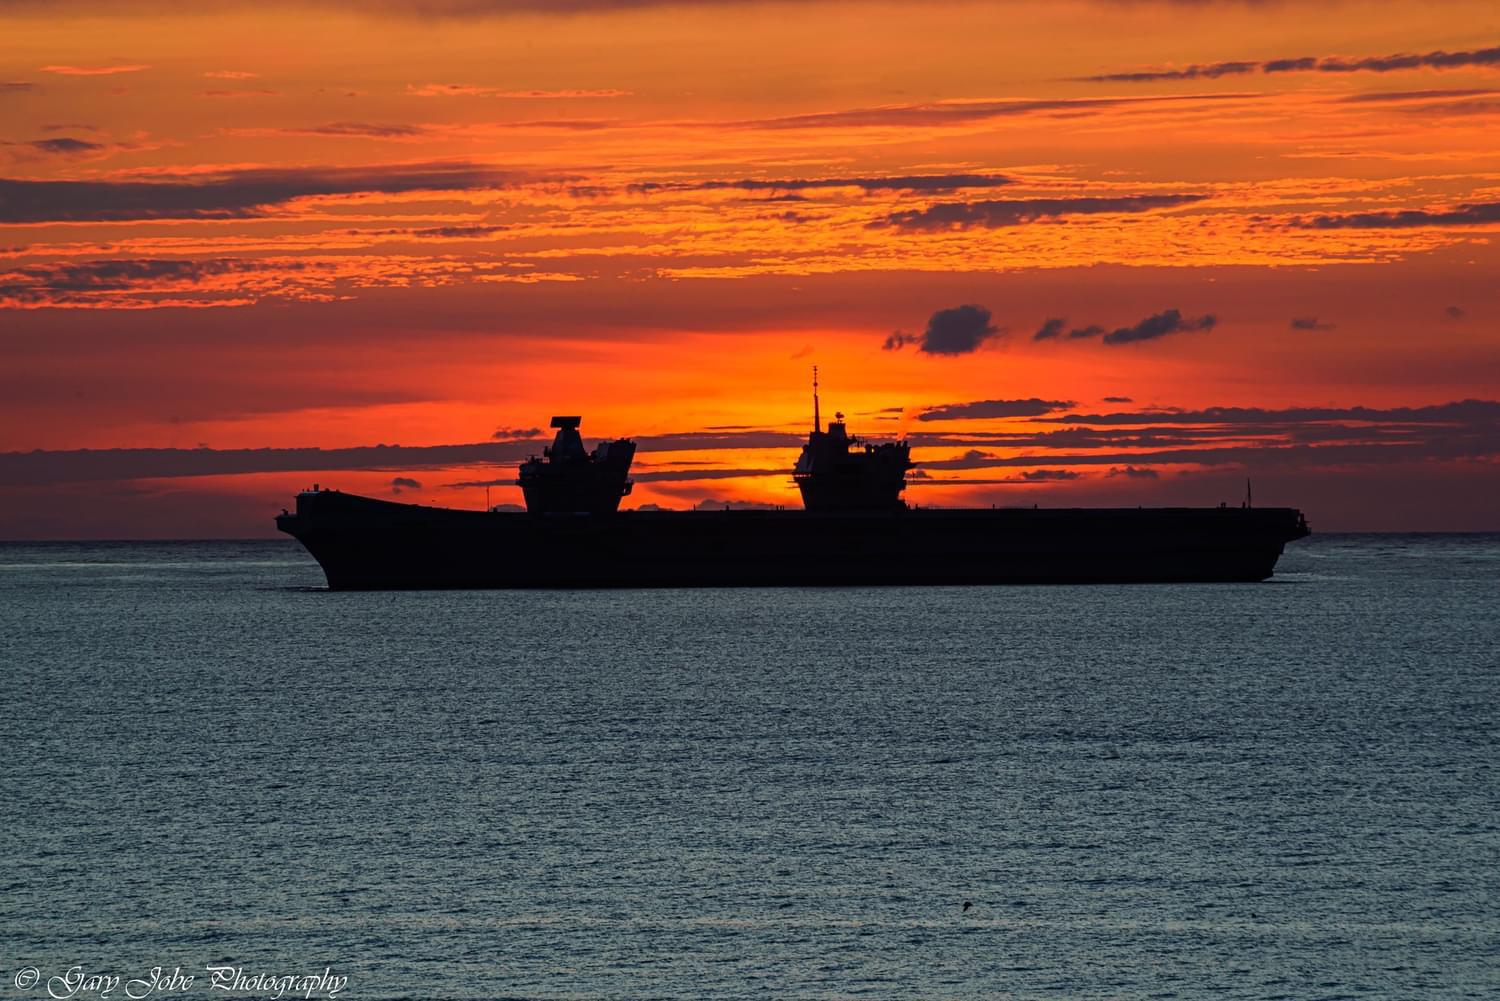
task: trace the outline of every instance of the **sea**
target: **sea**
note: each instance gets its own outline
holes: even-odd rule
[[[1318,535],[1290,545],[1271,582],[1240,585],[331,593],[315,563],[292,541],[2,544],[0,563],[0,998],[91,997],[594,998],[1494,998],[1500,995],[1500,535]]]

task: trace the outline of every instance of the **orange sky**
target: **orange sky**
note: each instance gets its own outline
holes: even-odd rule
[[[642,437],[633,503],[792,502],[790,438],[807,425],[809,366],[820,365],[826,411],[846,410],[856,434],[911,434],[923,474],[907,493],[913,503],[1218,503],[1255,476],[1258,500],[1304,507],[1317,528],[1500,529],[1500,405],[1444,406],[1500,398],[1500,8],[1491,2],[835,2],[435,0],[427,4],[201,2],[0,2],[0,499],[1,537],[263,535],[296,489],[315,480],[377,495],[459,507],[515,501],[514,460],[552,413],[582,412],[584,435]],[[318,470],[285,450],[487,444],[464,456],[349,454]],[[192,450],[169,459],[124,449]]]

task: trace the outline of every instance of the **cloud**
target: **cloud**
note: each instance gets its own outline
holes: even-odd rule
[[[37,89],[35,84],[24,81],[0,81],[0,94],[15,93],[24,93],[33,91]]]
[[[735,127],[753,129],[821,129],[930,127],[959,126],[1002,118],[1033,115],[1072,115],[1121,107],[1182,102],[1212,102],[1245,99],[1246,94],[1195,94],[1191,95],[1157,95],[1142,97],[1073,98],[1005,100],[961,100],[840,110],[727,123]],[[725,123],[714,123],[715,128],[722,128]]]
[[[986,400],[944,405],[926,409],[918,415],[917,420],[924,422],[970,419],[1022,417],[1034,417],[1076,407],[1075,401],[1052,401],[1035,398],[1016,400]]]
[[[1349,59],[1330,57],[1318,61],[1315,68],[1319,71],[1341,73],[1361,71],[1384,72],[1423,68],[1445,69],[1478,66],[1500,66],[1500,46],[1485,49],[1453,52],[1437,50],[1422,54],[1399,54]]]
[[[493,93],[493,89],[464,84],[444,84],[430,83],[423,85],[407,85],[406,90],[409,95],[427,97],[450,96],[486,96]]]
[[[403,237],[421,240],[466,240],[481,239],[511,229],[507,224],[477,224],[466,225],[423,227],[353,228],[333,231],[335,235],[369,238],[388,237]]]
[[[465,84],[446,84],[431,83],[422,85],[408,85],[406,91],[409,95],[425,97],[453,97],[476,96],[510,99],[552,99],[613,98],[631,96],[633,92],[614,88],[588,89],[545,89],[511,90]]]
[[[1293,227],[1311,229],[1388,229],[1452,226],[1479,226],[1500,223],[1500,202],[1464,203],[1452,209],[1440,210],[1400,210],[1322,215],[1297,218],[1290,223]]]
[[[632,479],[638,482],[671,482],[752,477],[785,476],[790,472],[786,466],[768,468],[691,469],[667,470],[651,470],[632,473]]]
[[[1064,337],[1071,340],[1089,338],[1096,336],[1103,333],[1103,328],[1095,325],[1067,330],[1065,335],[1066,318],[1049,318],[1036,332],[1033,336],[1033,341],[1039,341],[1057,339]]]
[[[211,89],[198,92],[198,96],[210,98],[228,98],[233,99],[259,97],[276,97],[281,96],[282,92],[267,88],[259,88],[255,89]]]
[[[671,483],[710,480],[788,476],[791,471],[790,464],[767,468],[721,468],[699,469],[645,470],[637,468],[632,471],[631,479],[638,483]],[[445,488],[452,489],[516,485],[514,474],[499,478],[482,480],[468,480],[442,484]]]
[[[922,353],[950,356],[975,352],[985,342],[1001,335],[1002,331],[991,323],[991,312],[979,305],[963,305],[958,307],[940,310],[932,314],[922,335],[908,335],[898,331],[891,334],[882,345],[885,350],[898,350],[908,344],[916,344]]]
[[[401,494],[404,489],[421,489],[422,483],[414,478],[398,476],[390,480],[390,485],[394,494]]]
[[[90,76],[111,75],[138,72],[150,69],[150,65],[140,64],[115,65],[90,67],[82,67],[67,65],[51,65],[40,67],[42,71],[61,75],[76,76]]]
[[[103,144],[67,137],[59,137],[50,139],[31,141],[23,144],[43,153],[57,155],[77,155],[98,152],[108,148]]]
[[[397,124],[354,122],[332,122],[323,125],[300,128],[286,128],[278,130],[282,135],[300,135],[369,138],[417,138],[428,134],[428,130],[421,126]]]
[[[1261,63],[1242,61],[1228,61],[1208,64],[1195,64],[1179,69],[1145,70],[1114,73],[1078,78],[1087,82],[1146,82],[1166,80],[1205,79],[1215,79],[1225,76],[1247,74],[1260,69]]]
[[[634,193],[649,194],[663,192],[727,190],[789,192],[818,189],[855,188],[867,191],[916,191],[945,192],[968,188],[991,188],[1015,183],[1013,179],[1002,175],[984,174],[940,174],[881,177],[868,176],[791,179],[752,179],[669,182],[642,182],[629,185],[627,189]]]
[[[1422,90],[1369,92],[1346,95],[1338,99],[1341,103],[1402,103],[1455,98],[1489,96],[1500,94],[1497,90],[1486,88],[1461,88],[1459,89],[1426,89]]]
[[[1437,50],[1421,54],[1405,53],[1357,58],[1309,56],[1258,61],[1231,61],[1191,65],[1178,69],[1153,69],[1103,74],[1080,78],[1088,82],[1147,82],[1207,79],[1261,73],[1305,72],[1344,73],[1363,72],[1387,72],[1416,69],[1444,69],[1500,66],[1500,46],[1484,49],[1452,52]]]
[[[848,0],[256,0],[195,0],[192,10],[250,10],[259,12],[268,8],[329,9],[371,17],[411,19],[503,17],[509,15],[548,15],[569,16],[618,13],[659,8],[730,8],[776,3],[790,7],[794,1],[806,6],[844,2]],[[0,12],[54,16],[70,11],[100,11],[110,13],[137,11],[178,13],[182,9],[181,0],[0,0]],[[1164,0],[1172,4],[1199,5],[1205,0]],[[1123,0],[1093,0],[1099,4],[1116,5]],[[1262,0],[1240,0],[1251,4]]]
[[[255,267],[260,262],[223,258],[207,260],[151,259],[101,260],[75,264],[32,265],[11,274],[30,278],[50,290],[79,291],[120,288],[141,281],[161,279],[183,279],[197,282],[208,276]]]
[[[258,78],[260,74],[254,72],[230,70],[218,70],[202,73],[205,78],[240,80]]]
[[[1020,481],[1027,482],[1060,481],[1075,480],[1080,478],[1084,475],[1078,471],[1063,470],[1039,469],[1030,471],[1025,471],[1020,474]]]
[[[1134,402],[1132,398],[1121,396],[1107,396],[1102,398],[1104,403],[1128,404]]]
[[[1456,321],[1464,319],[1467,315],[1467,311],[1461,307],[1453,305],[1444,308],[1444,314],[1448,319]]]
[[[1476,468],[1493,469],[1500,452],[1500,401],[1468,400],[1414,408],[1289,408],[1278,410],[1224,407],[1094,415],[1038,416],[1038,422],[1073,424],[1060,432],[913,434],[913,445],[966,449],[959,458],[922,460],[922,466],[937,470],[1017,469],[1052,473],[1091,466],[1112,477],[1149,481],[1160,467],[1241,467],[1262,470],[1315,469],[1477,459]],[[282,472],[380,471],[391,477],[427,481],[418,471],[489,465],[499,476],[443,486],[511,485],[514,465],[536,447],[532,441],[408,447],[193,449],[91,449],[0,453],[0,481],[7,489],[33,487],[51,491],[61,484]],[[786,476],[791,451],[804,440],[802,435],[754,431],[738,434],[694,432],[637,438],[643,453],[709,449],[778,449],[784,454],[755,467],[646,470],[666,490],[698,480]],[[1020,473],[1003,482],[1024,483],[1058,478]],[[977,486],[977,480],[950,480],[927,476],[920,481]],[[996,452],[973,447],[974,440],[994,440]],[[1413,478],[1425,476],[1419,466],[1404,466]],[[702,496],[683,485],[681,496]]]
[[[534,438],[541,434],[541,429],[537,427],[529,428],[499,428],[491,435],[493,439],[502,440],[525,439]]]
[[[1296,317],[1289,322],[1290,329],[1312,331],[1325,331],[1335,329],[1335,324],[1319,321],[1318,317]]]
[[[139,298],[191,290],[203,296],[226,291],[219,287],[204,287],[225,276],[242,276],[242,281],[277,284],[279,274],[311,272],[325,266],[316,262],[282,261],[230,258],[208,259],[127,259],[29,265],[10,272],[0,272],[0,307],[87,305],[118,305],[123,292]]]
[[[692,506],[694,511],[719,511],[723,510],[740,511],[752,511],[777,510],[777,505],[760,501],[733,499],[704,498]]]
[[[945,231],[976,227],[995,228],[1014,226],[1042,219],[1079,214],[1108,214],[1144,212],[1203,201],[1206,196],[1194,194],[1104,197],[1049,198],[940,203],[922,209],[904,210],[889,214],[884,220],[869,224],[873,227],[889,226],[910,231]]]
[[[0,308],[129,309],[243,307],[271,298],[286,302],[325,303],[354,297],[358,292],[378,288],[449,285],[460,283],[527,283],[577,280],[573,275],[538,271],[525,264],[496,259],[489,255],[391,253],[378,255],[341,254],[295,257],[192,258],[61,261],[33,264],[0,273]]]
[[[1110,346],[1159,338],[1173,333],[1212,329],[1217,323],[1217,318],[1211,314],[1196,318],[1184,318],[1178,309],[1169,309],[1163,312],[1146,318],[1133,326],[1118,328],[1107,333],[1103,327],[1096,325],[1067,329],[1067,319],[1062,317],[1047,318],[1033,336],[1032,341],[1058,340],[1065,337],[1069,340],[1091,339],[1102,335],[1102,342]],[[885,348],[893,349],[915,341],[913,337],[897,332],[887,339]]]
[[[360,167],[266,168],[232,171],[201,179],[146,181],[47,181],[0,179],[0,223],[19,223],[153,219],[205,219],[248,218],[266,215],[271,209],[298,198],[369,193],[393,194],[420,191],[470,191],[512,186],[522,179],[519,175],[469,163],[432,163],[407,165]]]
[[[1119,328],[1103,336],[1103,342],[1108,346],[1156,339],[1173,333],[1203,330],[1211,330],[1217,323],[1216,317],[1211,314],[1194,319],[1183,317],[1177,309],[1170,309],[1151,316],[1130,327]]]
[[[1057,338],[1062,332],[1066,323],[1066,318],[1047,318],[1033,336],[1034,341]]]
[[[526,446],[514,442],[410,447],[381,445],[336,449],[301,448],[215,449],[97,449],[0,453],[0,482],[13,485],[223,475],[270,472],[360,470],[411,470],[491,463],[516,463],[525,458]]]
[[[1172,424],[1256,425],[1351,421],[1364,423],[1437,424],[1500,424],[1500,402],[1468,399],[1439,405],[1379,409],[1362,407],[1338,408],[1288,408],[1277,410],[1235,407],[1212,407],[1199,410],[1159,410],[1109,414],[1069,415],[1055,419],[1061,423],[1092,424],[1096,425],[1165,423]]]
[[[225,129],[226,134],[253,137],[260,135],[324,135],[335,138],[353,138],[357,140],[418,140],[432,134],[432,129],[417,125],[390,125],[374,122],[330,122],[322,125],[288,126],[270,129]],[[204,96],[250,96],[256,93],[277,93],[273,92],[248,92],[240,90],[206,90]]]

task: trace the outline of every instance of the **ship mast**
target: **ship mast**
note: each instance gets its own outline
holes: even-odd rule
[[[814,433],[821,433],[819,409],[817,366],[813,366],[813,386],[814,408]]]

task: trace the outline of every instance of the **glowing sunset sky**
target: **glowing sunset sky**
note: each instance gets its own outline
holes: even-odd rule
[[[1316,529],[1500,529],[1500,6],[1494,3],[1082,0],[902,3],[565,0],[197,3],[0,0],[0,538],[274,535],[271,516],[313,481],[375,496],[462,507],[519,501],[514,464],[543,443],[552,413],[583,413],[585,439],[631,435],[641,442],[630,504],[796,503],[788,471],[809,421],[809,367],[820,366],[825,412],[844,410],[858,435],[910,434],[920,466],[906,497],[920,505],[1237,503],[1250,475],[1258,503],[1302,506]]]

